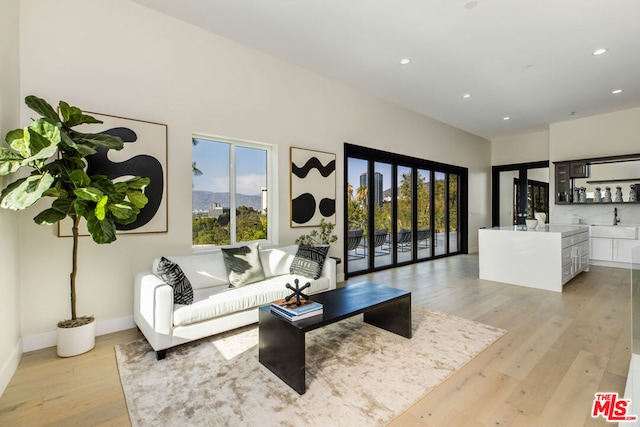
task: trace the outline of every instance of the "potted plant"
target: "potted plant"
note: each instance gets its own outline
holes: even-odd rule
[[[97,244],[107,244],[116,240],[116,224],[128,224],[133,222],[148,200],[143,191],[150,179],[137,176],[127,180],[115,183],[103,175],[86,175],[87,163],[85,157],[95,153],[97,148],[121,150],[124,144],[120,138],[105,134],[83,133],[73,129],[78,125],[103,123],[63,101],[59,102],[58,113],[43,99],[33,96],[27,96],[25,102],[28,107],[42,116],[23,129],[8,131],[5,140],[9,148],[0,147],[0,176],[12,175],[26,168],[32,170],[28,176],[22,173],[22,177],[7,185],[0,194],[0,207],[13,210],[23,210],[46,196],[53,198],[52,205],[35,216],[34,221],[41,225],[52,225],[69,217],[72,221],[72,267],[70,277],[71,318],[58,323],[58,355],[65,357],[80,354],[92,349],[95,344],[95,319],[91,316],[78,316],[76,309],[76,277],[78,269],[78,256],[79,226],[81,218],[86,218],[88,232]],[[75,335],[83,336],[83,342],[77,342]]]
[[[333,231],[335,227],[335,224],[328,222],[327,223],[323,217],[320,222],[320,230],[313,230],[308,234],[304,234],[300,236],[296,239],[295,243],[302,246],[327,245],[337,241],[338,239],[337,235],[333,234]]]

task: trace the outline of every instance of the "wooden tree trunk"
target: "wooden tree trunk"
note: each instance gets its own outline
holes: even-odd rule
[[[72,269],[70,276],[70,290],[71,312],[71,320],[77,320],[76,305],[76,280],[78,260],[78,250],[79,236],[78,227],[80,220],[81,216],[73,216],[73,228],[72,226],[73,242]]]

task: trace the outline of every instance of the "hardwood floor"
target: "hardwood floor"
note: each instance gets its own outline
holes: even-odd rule
[[[508,333],[393,421],[389,426],[559,426],[612,425],[601,419],[591,419],[590,412],[595,392],[609,391],[623,395],[630,356],[630,279],[628,270],[591,266],[591,272],[582,274],[566,285],[562,294],[479,280],[477,255],[463,255],[352,278],[349,282],[371,281],[411,290],[413,303],[506,329]],[[87,354],[67,359],[57,358],[54,347],[24,354],[18,369],[0,400],[0,425],[5,426],[125,426],[130,424],[115,361],[114,345],[131,341],[141,336],[137,330],[127,330],[97,338],[96,348]]]

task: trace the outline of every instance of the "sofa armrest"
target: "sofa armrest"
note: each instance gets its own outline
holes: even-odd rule
[[[157,334],[170,335],[172,330],[173,304],[173,288],[153,273],[149,272],[136,273],[134,288],[134,321],[147,336],[145,329],[149,329]]]
[[[336,289],[337,283],[336,284],[337,268],[337,264],[336,260],[328,256],[325,260],[321,274],[321,277],[325,277],[329,279],[329,289]]]

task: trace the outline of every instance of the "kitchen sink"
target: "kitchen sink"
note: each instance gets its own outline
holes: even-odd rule
[[[615,225],[592,224],[590,227],[590,236],[593,237],[607,238],[628,239],[637,239],[637,226]]]

